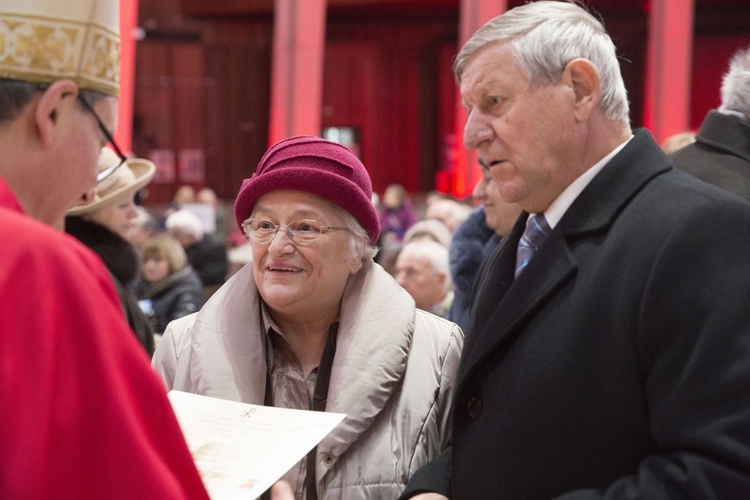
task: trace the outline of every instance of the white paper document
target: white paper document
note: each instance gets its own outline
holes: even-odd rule
[[[241,403],[177,391],[169,391],[169,398],[197,467],[212,500],[237,499],[256,499],[301,459],[345,418],[345,414],[285,409]]]

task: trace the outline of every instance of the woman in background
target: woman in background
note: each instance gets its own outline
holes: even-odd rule
[[[407,230],[417,222],[417,215],[412,203],[411,199],[405,188],[399,184],[390,184],[386,189],[383,195],[379,214],[381,233],[380,243],[383,244],[389,243],[394,241],[401,242]]]
[[[139,289],[142,307],[152,318],[156,332],[162,334],[169,322],[199,310],[204,301],[201,281],[194,269],[188,264],[187,257],[180,243],[170,236],[164,234],[153,237],[142,246],[141,281]]]
[[[97,184],[93,201],[86,204],[78,204],[68,211],[65,223],[66,231],[92,250],[102,259],[111,275],[125,315],[131,328],[149,356],[154,355],[154,332],[150,322],[139,309],[134,289],[140,266],[137,250],[129,240],[134,226],[133,219],[138,215],[134,201],[135,193],[151,181],[155,172],[155,165],[147,159],[129,159],[112,174]],[[105,147],[101,151],[98,162],[99,172],[121,161],[111,149]]]

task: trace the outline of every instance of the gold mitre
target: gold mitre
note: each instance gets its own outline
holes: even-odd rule
[[[18,80],[36,83],[49,83],[61,79],[72,79],[82,88],[95,90],[114,96],[118,95],[120,74],[119,1],[115,0],[0,0],[0,78]]]

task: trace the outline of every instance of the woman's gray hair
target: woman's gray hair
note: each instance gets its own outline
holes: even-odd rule
[[[366,230],[362,226],[350,213],[337,205],[333,205],[335,210],[339,213],[343,220],[343,224],[348,230],[350,234],[350,244],[353,255],[361,255],[362,262],[374,258],[378,251],[377,247],[372,245]]]
[[[721,88],[721,92],[722,102],[719,108],[719,112],[732,112],[741,114],[746,122],[750,123],[750,47],[749,47],[736,52],[731,59],[728,72],[724,75]]]
[[[601,22],[583,8],[572,3],[556,1],[539,1],[512,9],[488,22],[474,33],[461,49],[455,60],[453,69],[459,84],[469,58],[479,50],[490,44],[510,40],[515,57],[532,86],[541,86],[558,83],[567,64],[577,58],[588,59],[597,69],[601,78],[602,94],[601,108],[608,118],[629,125],[629,104],[614,45]]]

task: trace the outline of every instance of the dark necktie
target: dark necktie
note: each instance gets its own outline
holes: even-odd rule
[[[527,266],[534,254],[542,244],[544,240],[550,233],[551,229],[543,214],[537,214],[530,218],[518,245],[515,272],[516,279],[523,269]]]

